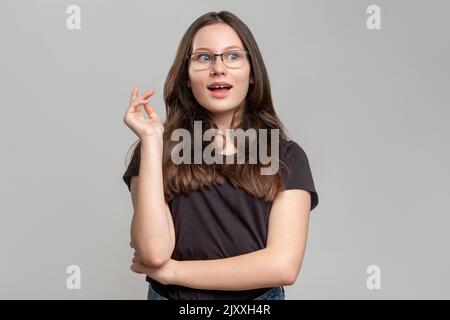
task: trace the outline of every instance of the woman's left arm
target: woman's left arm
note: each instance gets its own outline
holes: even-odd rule
[[[184,286],[192,288],[212,290],[246,290],[287,285],[292,285],[297,279],[302,263],[306,246],[310,212],[311,200],[310,192],[302,189],[291,189],[279,193],[273,203],[270,213],[266,248],[249,253],[227,258],[210,260],[196,260],[182,261],[170,260],[163,266],[156,268],[148,267],[140,263],[139,258],[133,259],[134,264],[130,267],[134,272],[146,274],[150,277],[164,284],[171,284]]]

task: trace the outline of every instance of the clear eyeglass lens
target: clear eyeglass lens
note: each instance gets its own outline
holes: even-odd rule
[[[236,68],[241,66],[243,61],[244,61],[244,52],[242,51],[238,51],[234,52],[228,52],[225,54],[224,55],[224,61],[227,66]]]

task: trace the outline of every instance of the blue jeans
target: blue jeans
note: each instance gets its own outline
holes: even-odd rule
[[[285,294],[284,287],[276,287],[263,294],[254,299],[255,300],[285,300]],[[150,300],[168,300],[168,299],[160,295],[154,290],[150,284],[149,285],[149,289],[147,299]]]

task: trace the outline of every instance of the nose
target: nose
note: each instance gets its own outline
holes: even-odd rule
[[[219,73],[219,72],[223,73],[227,68],[224,64],[221,57],[220,56],[216,56],[212,66],[211,71],[214,73]]]

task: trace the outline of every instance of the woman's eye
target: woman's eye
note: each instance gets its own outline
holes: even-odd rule
[[[228,59],[233,60],[239,59],[239,55],[236,53],[229,53],[228,55]]]
[[[210,59],[209,55],[207,55],[203,54],[204,55],[201,55],[197,58],[201,61],[209,61]]]

